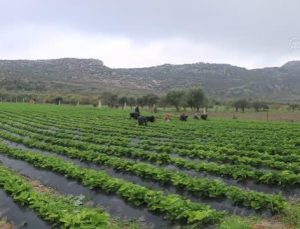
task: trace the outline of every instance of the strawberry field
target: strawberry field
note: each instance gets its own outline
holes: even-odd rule
[[[138,126],[136,121],[128,118],[130,110],[100,109],[89,107],[12,104],[0,104],[0,216],[18,227],[31,228],[194,228],[240,228],[229,225],[258,224],[262,220],[270,220],[277,219],[288,228],[297,228],[300,224],[300,136],[300,123],[226,120],[211,119],[207,121],[191,120],[184,122],[175,119],[170,122],[164,122],[161,114],[157,121],[146,126]]]

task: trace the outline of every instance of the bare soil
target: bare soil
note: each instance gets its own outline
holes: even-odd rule
[[[1,219],[0,217],[0,229],[14,229],[15,228],[12,224],[8,223],[5,219]]]
[[[52,189],[43,185],[39,180],[30,179],[28,178],[29,181],[32,186],[38,191],[42,193],[53,193],[56,192]]]
[[[275,217],[268,219],[264,219],[256,224],[251,228],[255,229],[295,229],[295,226],[288,225],[284,224],[280,218],[281,217]]]

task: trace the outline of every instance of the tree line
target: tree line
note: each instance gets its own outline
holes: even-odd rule
[[[146,106],[150,108],[153,108],[157,106],[162,107],[168,107],[173,106],[178,112],[181,108],[185,109],[188,107],[195,110],[199,111],[200,108],[206,106],[208,101],[202,89],[200,88],[193,88],[186,90],[174,90],[170,91],[165,95],[160,97],[154,94],[149,94],[139,97],[133,98],[135,97],[125,97],[127,96],[118,97],[118,95],[111,93],[103,93],[101,97],[100,97],[102,102],[110,107],[117,107],[121,106],[123,109],[126,105],[131,107],[137,105],[143,108]]]
[[[251,102],[245,99],[241,99],[234,101],[233,104],[232,104],[236,111],[242,110],[240,111],[244,112],[246,108],[254,108],[254,110],[258,112],[264,110],[268,110],[269,108],[269,106],[267,102],[261,101],[255,101]]]
[[[0,93],[0,102],[21,102],[44,103],[64,104],[81,105],[92,105],[96,107],[100,105],[105,105],[112,108],[123,108],[128,107],[132,108],[137,105],[142,108],[146,107],[153,110],[156,107],[163,107],[161,108],[173,107],[178,111],[189,108],[198,112],[202,107],[211,108],[215,106],[226,106],[227,108],[232,107],[237,111],[245,112],[246,109],[253,109],[258,112],[267,110],[272,106],[273,108],[275,103],[257,100],[238,99],[233,101],[217,101],[213,99],[208,99],[201,88],[196,87],[185,90],[173,90],[169,91],[164,95],[159,95],[152,93],[139,96],[125,96],[110,92],[104,92],[97,95],[58,95],[54,93],[52,95],[34,94],[14,94]],[[290,111],[300,110],[300,105],[296,103],[290,103],[285,105]]]

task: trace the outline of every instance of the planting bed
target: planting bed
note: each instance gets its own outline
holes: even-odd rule
[[[0,179],[0,213],[6,213],[0,215],[15,225],[23,224],[29,228],[46,228],[50,227],[71,228],[166,228],[191,226],[193,228],[221,227],[224,222],[234,215],[241,217],[255,217],[268,219],[273,216],[287,217],[287,212],[300,197],[300,123],[274,123],[242,121],[210,120],[206,121],[192,120],[181,122],[174,120],[168,123],[158,118],[157,122],[146,127],[137,125],[136,121],[128,119],[129,110],[101,109],[83,107],[13,104],[0,104],[0,169],[3,174]],[[38,193],[23,176],[39,181],[46,187],[53,187],[61,195]],[[61,204],[64,214],[51,207],[55,201]],[[83,199],[79,203],[73,200],[79,197]],[[297,226],[297,221],[292,221],[290,226]]]

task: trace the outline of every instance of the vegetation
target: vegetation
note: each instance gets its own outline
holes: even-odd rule
[[[257,112],[261,111],[262,110],[268,110],[269,108],[268,104],[265,102],[259,101],[255,101],[251,104],[252,106],[255,110]]]
[[[110,92],[104,92],[97,96],[85,95],[71,95],[54,94],[50,95],[32,94],[17,94],[15,95],[0,93],[0,102],[7,102],[40,103],[55,104],[88,105],[92,105],[99,108],[99,104],[107,106],[111,108],[124,108],[128,107],[132,110],[134,106],[139,106],[143,109],[146,108],[150,110],[154,110],[162,107],[165,111],[168,108],[174,107],[176,111],[190,109],[194,111],[198,111],[202,108],[206,108],[212,110],[216,110],[221,107],[229,112],[232,106],[235,110],[235,111],[244,113],[247,111],[263,112],[281,110],[296,112],[300,110],[300,105],[296,103],[283,103],[269,102],[257,100],[245,99],[240,99],[233,101],[218,101],[214,99],[209,99],[201,88],[193,88],[185,90],[172,90],[161,96],[151,93],[145,95],[137,96],[132,95],[126,96],[121,94]]]
[[[101,60],[64,58],[60,59],[38,61],[24,60],[0,60],[0,92],[8,94],[15,100],[16,94],[22,94],[43,96],[48,95],[65,95],[98,96],[109,89],[109,92],[122,96],[130,94],[131,96],[138,97],[151,93],[161,96],[171,90],[175,89],[182,90],[196,86],[201,86],[208,97],[223,101],[231,101],[239,98],[256,100],[263,98],[268,101],[278,101],[282,103],[299,103],[300,98],[299,61],[290,62],[280,67],[250,70],[226,64],[215,64],[201,63],[178,65],[167,64],[159,66],[143,68],[123,69],[115,69],[104,66]]]
[[[56,106],[50,105],[0,104],[0,137],[6,141],[0,143],[0,154],[16,160],[26,161],[28,165],[64,176],[94,190],[100,190],[107,196],[116,195],[129,205],[149,210],[155,214],[164,216],[164,219],[182,226],[187,225],[197,228],[205,228],[207,224],[213,224],[221,228],[249,228],[261,220],[265,212],[280,218],[282,223],[293,226],[299,226],[299,203],[289,203],[289,195],[298,198],[296,189],[300,186],[299,130],[299,123],[275,123],[211,120],[207,121],[193,120],[183,123],[179,121],[164,122],[159,112],[157,122],[147,127],[139,127],[136,122],[128,118],[128,110],[106,108],[98,109],[80,106]],[[35,190],[21,176],[4,166],[0,166],[1,174],[0,187],[14,197],[15,201],[35,210],[43,219],[63,228],[89,228],[91,224],[95,228],[119,228],[121,224],[103,211],[81,205],[73,207],[73,201],[62,196],[46,195]],[[196,110],[206,102],[201,90],[195,89],[183,93],[182,99],[188,99],[188,93],[200,95],[192,108]],[[253,217],[234,216],[230,214],[235,207],[250,209],[257,214]],[[158,101],[155,96],[149,94],[147,104],[150,108]],[[128,98],[119,97],[116,101],[121,104],[127,104]],[[115,173],[111,173],[104,169],[98,170],[95,166],[112,169]],[[223,208],[210,206],[215,202],[222,203]],[[92,167],[83,167],[78,161],[89,163]],[[273,187],[276,193],[272,193],[264,187]],[[16,148],[11,142],[20,144],[23,149]],[[54,199],[60,207],[52,208]],[[128,177],[136,178],[134,184]],[[61,155],[71,160],[66,161]],[[46,201],[47,205],[39,204]],[[41,153],[47,150],[47,154]],[[233,210],[238,214],[239,210]]]
[[[244,111],[245,113],[245,109],[250,106],[249,102],[245,99],[239,99],[241,100],[236,100],[233,104],[234,108],[235,106],[236,111],[240,111],[238,110],[241,109],[243,113]]]
[[[108,228],[106,227],[117,228],[110,223],[108,214],[98,209],[94,209],[76,205],[73,199],[60,196],[55,196],[48,193],[41,193],[36,190],[23,178],[16,174],[5,166],[0,165],[0,170],[1,174],[0,181],[0,187],[12,196],[15,201],[21,204],[33,209],[38,212],[40,216],[46,220],[55,224],[61,228]]]

